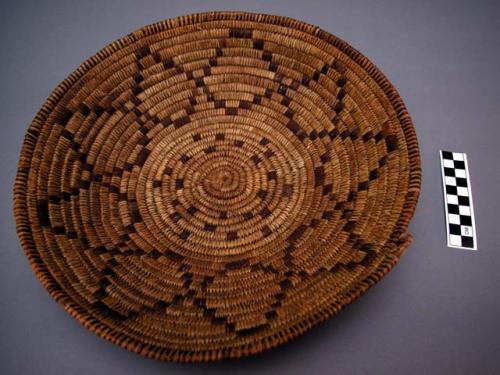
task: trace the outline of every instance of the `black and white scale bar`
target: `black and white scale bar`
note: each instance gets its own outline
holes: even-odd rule
[[[447,234],[447,243],[448,247],[477,250],[476,228],[475,226],[473,204],[467,158],[465,153],[446,151],[441,150],[440,154],[442,175],[445,207],[445,211]]]

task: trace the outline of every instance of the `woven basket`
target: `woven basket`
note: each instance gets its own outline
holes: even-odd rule
[[[20,241],[38,278],[65,310],[98,335],[129,350],[153,358],[176,361],[210,361],[253,354],[286,342],[336,313],[384,276],[411,242],[407,227],[417,202],[421,176],[418,144],[410,118],[395,89],[375,66],[345,42],[316,27],[289,18],[237,12],[214,12],[184,16],[147,26],[109,45],[84,63],[54,90],[28,129],[21,154],[15,187],[15,214]]]

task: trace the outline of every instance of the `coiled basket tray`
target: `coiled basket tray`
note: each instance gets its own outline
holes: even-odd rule
[[[28,128],[20,158],[15,186],[15,213],[18,234],[33,270],[55,300],[86,327],[113,343],[148,357],[176,361],[210,361],[253,354],[286,342],[336,313],[367,290],[390,270],[410,242],[407,226],[415,208],[420,188],[420,162],[417,141],[410,117],[395,89],[372,63],[345,42],[316,27],[289,18],[237,12],[214,12],[184,16],[147,26],[107,46],[85,62],[56,88]]]

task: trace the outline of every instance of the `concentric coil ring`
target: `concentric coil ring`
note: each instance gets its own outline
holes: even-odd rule
[[[311,25],[283,17],[244,13],[215,12],[181,17],[142,28],[105,48],[87,61],[54,91],[27,131],[15,186],[15,211],[19,236],[34,269],[53,297],[86,326],[111,342],[149,357],[178,361],[206,361],[252,354],[284,342],[334,314],[373,285],[390,269],[411,240],[406,231],[420,191],[420,163],[416,137],[408,114],[394,88],[366,58],[339,39]]]

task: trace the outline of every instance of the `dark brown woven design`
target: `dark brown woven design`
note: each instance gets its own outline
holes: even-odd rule
[[[15,212],[18,233],[32,267],[47,290],[73,317],[102,337],[132,351],[154,358],[177,361],[208,361],[253,354],[285,342],[331,316],[366,291],[391,269],[411,240],[407,228],[419,195],[421,171],[418,146],[411,120],[395,89],[377,68],[345,42],[313,26],[288,18],[257,14],[216,12],[185,16],[147,26],[109,45],[82,65],[55,89],[28,129],[21,155],[15,188]]]

